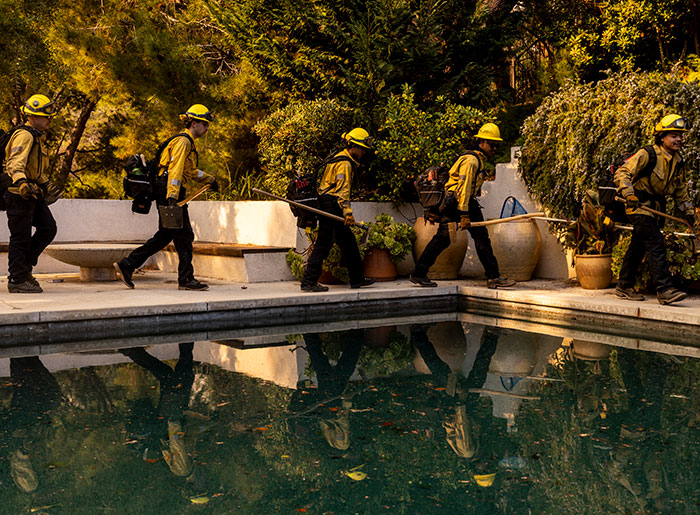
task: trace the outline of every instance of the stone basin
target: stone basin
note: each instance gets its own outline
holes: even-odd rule
[[[117,281],[117,275],[113,263],[125,257],[140,245],[127,243],[62,243],[49,245],[44,252],[48,255],[62,262],[80,267],[80,280],[85,281]]]

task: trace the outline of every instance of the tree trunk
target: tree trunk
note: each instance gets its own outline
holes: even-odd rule
[[[71,132],[70,141],[69,145],[63,157],[60,169],[56,181],[57,186],[62,189],[66,183],[69,175],[72,170],[73,161],[88,121],[97,104],[98,100],[87,100],[83,106],[76,122]]]

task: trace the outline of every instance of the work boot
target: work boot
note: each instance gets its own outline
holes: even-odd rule
[[[516,284],[516,281],[508,278],[504,276],[500,276],[496,278],[487,279],[487,288],[492,289],[510,287]]]
[[[8,281],[8,289],[9,293],[42,293],[43,291],[40,285],[36,282],[31,282],[30,280],[26,280],[26,281],[19,283]]]
[[[665,291],[657,294],[657,299],[660,304],[666,305],[684,300],[688,295],[684,292],[672,288]]]
[[[376,280],[372,278],[365,278],[359,283],[352,284],[349,286],[353,289],[356,289],[374,284]]]
[[[186,283],[178,285],[178,289],[181,290],[200,291],[204,291],[209,288],[207,284],[200,282],[194,278]]]
[[[321,283],[315,282],[317,283],[309,284],[302,284],[301,287],[301,291],[304,292],[325,292],[329,290],[330,289],[326,286],[319,284]]]
[[[433,281],[426,277],[418,277],[410,273],[409,280],[414,284],[416,284],[422,287],[436,287],[437,283]]]
[[[120,260],[119,262],[115,262],[113,265],[119,276],[126,286],[131,289],[134,289],[134,284],[132,280],[133,271],[128,268],[125,263],[122,262],[125,260]]]
[[[636,291],[633,287],[627,288],[620,287],[619,283],[615,290],[615,294],[616,296],[627,300],[644,301],[645,297],[640,293]]]
[[[38,281],[35,277],[31,276],[27,279],[27,282],[29,282],[34,285],[40,287],[40,285]]]

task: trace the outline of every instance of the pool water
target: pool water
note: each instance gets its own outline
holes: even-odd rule
[[[699,478],[700,363],[691,347],[679,353],[641,351],[602,343],[453,320],[432,323],[160,345],[88,352],[0,358],[0,478],[3,513],[652,513],[693,513],[700,510]]]

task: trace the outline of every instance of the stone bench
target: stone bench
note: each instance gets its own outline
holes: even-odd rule
[[[229,281],[250,283],[294,280],[285,258],[289,248],[246,244],[210,242],[193,242],[193,264],[196,276],[209,277]],[[163,271],[177,272],[178,258],[174,245],[170,244],[165,249],[154,256],[154,264]]]

